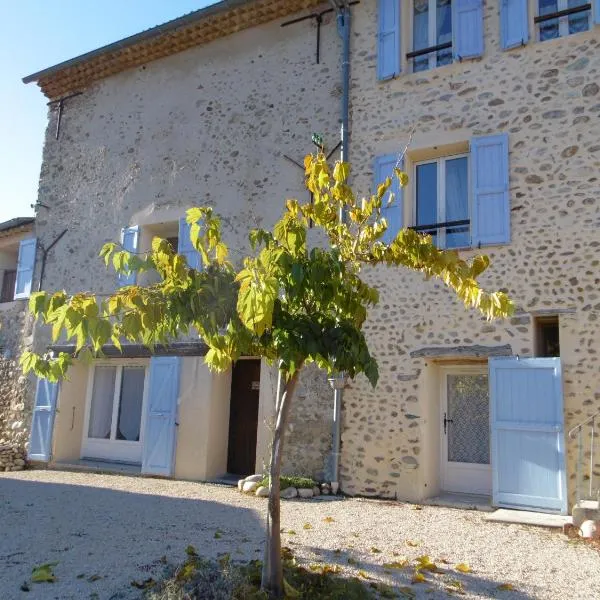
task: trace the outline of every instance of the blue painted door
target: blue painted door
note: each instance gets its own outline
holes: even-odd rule
[[[51,446],[58,387],[58,383],[52,383],[45,379],[39,379],[37,384],[35,402],[31,425],[28,456],[29,460],[48,462],[51,455]]]
[[[567,514],[564,437],[564,422],[560,358],[498,358],[490,360],[490,384],[492,443],[493,501],[496,506]]]
[[[173,475],[176,439],[176,423],[179,392],[180,364],[182,360],[178,357],[152,357],[150,364],[150,376],[148,406],[146,424],[143,439],[142,464],[142,473],[167,476]]]

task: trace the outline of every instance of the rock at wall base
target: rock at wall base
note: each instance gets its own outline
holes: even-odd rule
[[[268,497],[269,495],[269,490],[267,487],[263,486],[259,486],[255,491],[255,495],[258,497]]]
[[[289,487],[281,491],[280,497],[283,499],[290,499],[294,498],[298,496],[298,490],[294,487]]]
[[[298,496],[305,499],[314,497],[313,496],[313,490],[311,489],[303,488],[299,488],[298,491]]]

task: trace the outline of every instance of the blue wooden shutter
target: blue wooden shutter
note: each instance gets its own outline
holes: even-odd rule
[[[525,509],[567,513],[567,502],[565,468],[564,425],[561,366],[559,358],[499,358],[490,360],[490,395],[492,440],[491,455],[493,482],[493,505]]]
[[[135,254],[138,250],[139,238],[139,226],[134,226],[132,227],[127,227],[122,229],[121,234],[121,242],[123,249]],[[119,286],[135,285],[136,281],[136,272],[132,272],[128,274],[118,274],[117,277]]]
[[[596,24],[600,24],[600,0],[596,0],[594,8],[595,10],[595,14],[594,21]]]
[[[190,231],[191,225],[187,223],[186,218],[182,217],[179,222],[178,253],[183,256],[185,256],[189,267],[199,270],[202,268],[202,263],[200,255],[195,248],[190,239]]]
[[[14,299],[19,299],[28,298],[31,292],[35,265],[37,242],[36,238],[21,240],[19,247]]]
[[[378,33],[378,79],[383,80],[392,78],[399,74],[401,69],[401,57],[400,34],[401,30],[400,13],[400,4],[401,0],[379,0]]]
[[[482,0],[454,0],[452,4],[452,20],[453,50],[455,58],[459,60],[481,56],[484,50],[483,27],[483,13]]]
[[[142,441],[143,445],[142,472],[148,474],[170,476],[173,472],[175,454],[177,405],[179,394],[179,385],[181,362],[180,357],[153,357],[150,362],[148,405],[146,423]]]
[[[506,243],[510,241],[509,167],[508,160],[508,134],[477,137],[471,140],[472,186],[472,209],[471,224],[472,242],[474,246]]]
[[[509,49],[526,43],[529,37],[528,24],[528,0],[502,0],[500,9],[501,13],[501,44],[503,49]]]
[[[39,379],[37,385],[35,403],[32,418],[28,454],[28,458],[32,460],[48,462],[50,458],[54,419],[58,389],[58,383],[52,383],[45,379]]]
[[[387,177],[392,177],[392,184],[389,190],[395,194],[395,201],[391,206],[387,207],[385,205],[389,196],[389,191],[384,198],[382,210],[382,214],[386,219],[388,224],[388,228],[382,238],[383,242],[388,244],[393,241],[399,231],[403,226],[403,191],[399,184],[398,178],[394,176],[393,170],[396,165],[397,157],[395,154],[389,154],[376,157],[374,167],[374,193],[377,189],[377,185],[382,184]]]

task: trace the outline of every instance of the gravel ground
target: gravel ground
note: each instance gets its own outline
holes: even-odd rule
[[[140,595],[129,583],[160,575],[163,568],[161,558],[180,563],[187,545],[193,544],[205,557],[228,551],[236,559],[261,558],[266,501],[240,495],[235,489],[196,483],[110,475],[43,471],[0,474],[0,596],[1,600],[99,599],[133,599]],[[600,599],[600,553],[578,541],[568,541],[563,534],[543,529],[485,522],[481,513],[390,502],[347,499],[284,502],[282,511],[283,541],[302,562],[339,564],[345,573],[400,586],[410,586],[418,599],[448,598],[451,587],[462,583],[465,598],[546,599]],[[427,576],[427,583],[411,585],[413,569],[384,570],[383,565],[404,558],[412,560],[427,553],[446,572]],[[35,565],[57,561],[55,584],[31,584],[31,592],[19,591]],[[460,563],[468,564],[472,572],[462,574],[454,568]],[[498,586],[509,583],[515,588],[511,591],[498,590]]]

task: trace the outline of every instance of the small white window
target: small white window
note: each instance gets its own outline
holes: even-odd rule
[[[415,167],[414,185],[415,193],[415,229],[420,232],[430,234],[439,248],[460,248],[470,246],[470,197],[469,156],[464,154],[444,157],[417,163]]]
[[[591,14],[591,3],[587,0],[538,0],[538,15],[535,20],[539,30],[539,40],[543,41],[586,31],[590,29]]]
[[[412,62],[414,72],[423,71],[444,65],[451,64],[453,60],[452,51],[452,0],[413,0],[413,51],[407,55]]]

